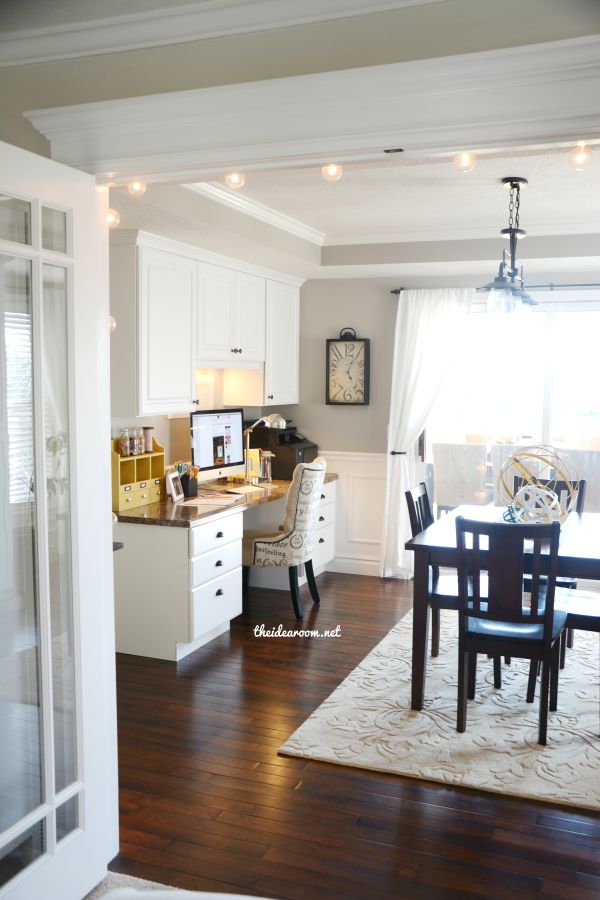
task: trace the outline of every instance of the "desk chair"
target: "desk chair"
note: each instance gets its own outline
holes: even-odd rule
[[[321,494],[326,468],[325,458],[317,457],[313,462],[296,465],[286,500],[284,521],[277,532],[244,531],[242,549],[243,581],[245,593],[248,585],[250,566],[267,567],[276,566],[288,568],[292,602],[296,618],[301,619],[303,615],[298,582],[298,567],[304,564],[309,589],[314,603],[318,604],[320,600],[314,575],[312,561],[316,540],[316,530]]]
[[[550,479],[536,479],[536,484],[542,487],[549,487],[558,495],[562,513],[566,513],[566,496],[571,488],[565,481]],[[584,510],[587,481],[583,479],[571,483],[577,492],[575,511],[580,515]],[[564,668],[566,647],[573,648],[573,628],[568,625],[563,638],[561,648],[561,668]],[[556,580],[556,588],[572,590],[577,589],[577,580],[573,578],[558,576]],[[514,495],[526,483],[522,477],[514,476],[513,489]],[[525,574],[524,581],[526,590],[531,583],[531,576]],[[563,606],[561,599],[557,605]]]
[[[541,688],[538,743],[546,745],[548,708],[553,712],[557,707],[560,641],[567,619],[566,611],[554,608],[560,523],[529,525],[506,523],[489,523],[467,520],[459,516],[456,521],[458,555],[459,617],[457,732],[466,731],[467,699],[475,694],[477,653],[504,655],[542,663],[542,684]],[[530,602],[525,603],[523,579],[524,571],[525,541],[533,543]],[[488,571],[487,597],[481,598],[482,561]],[[542,549],[549,543],[548,555],[542,555]],[[481,537],[487,538],[488,546],[482,546]],[[542,561],[547,568],[542,576]],[[469,547],[465,536],[470,536]]]
[[[439,655],[440,625],[440,609],[451,609],[458,610],[458,580],[456,575],[446,575],[440,576],[439,566],[433,564],[430,568],[429,581],[429,603],[431,611],[432,628],[431,635],[431,654],[433,658]],[[405,492],[412,534],[413,538],[434,522],[433,514],[426,484],[423,482]],[[494,657],[494,684],[496,688],[501,688],[501,662],[499,657]]]

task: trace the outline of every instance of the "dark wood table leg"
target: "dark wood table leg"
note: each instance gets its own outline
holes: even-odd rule
[[[427,654],[427,641],[429,625],[428,582],[429,558],[428,553],[415,551],[415,559],[413,593],[413,627],[412,650],[412,680],[411,709],[418,710],[423,709]]]

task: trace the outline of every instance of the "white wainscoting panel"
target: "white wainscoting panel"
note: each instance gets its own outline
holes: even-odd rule
[[[336,547],[336,558],[326,566],[327,571],[378,576],[384,511],[386,475],[386,455],[382,453],[362,453],[323,450],[320,454],[326,458],[328,471],[339,474],[337,490]]]

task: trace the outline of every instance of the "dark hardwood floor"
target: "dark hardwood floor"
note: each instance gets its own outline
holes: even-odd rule
[[[306,900],[418,897],[528,897],[585,898],[600,897],[600,816],[553,806],[322,763],[277,756],[277,749],[411,606],[411,584],[329,573],[318,579],[323,604],[315,609],[304,587],[305,625],[322,629],[341,626],[340,638],[256,638],[254,625],[296,627],[288,593],[251,590],[248,612],[232,624],[232,630],[178,664],[130,656],[118,656],[119,734],[121,797],[121,852],[111,865],[113,870],[185,888]]]

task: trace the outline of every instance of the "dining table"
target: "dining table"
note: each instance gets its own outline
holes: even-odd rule
[[[503,522],[504,507],[490,506],[461,505],[439,519],[405,543],[405,548],[414,551],[411,709],[420,711],[424,705],[430,606],[428,602],[429,572],[432,565],[457,569],[458,555],[455,518],[459,516],[476,521],[493,522]],[[561,526],[557,575],[584,579],[600,580],[600,513],[581,513],[571,512]],[[528,554],[525,546],[525,571],[528,571]]]

